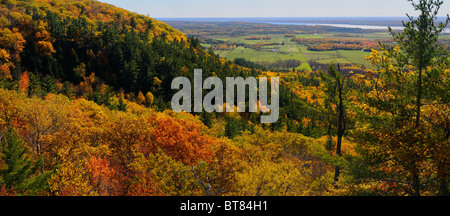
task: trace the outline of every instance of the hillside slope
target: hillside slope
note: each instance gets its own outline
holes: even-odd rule
[[[100,83],[106,83],[117,91],[121,89],[136,96],[141,92],[145,95],[150,92],[154,95],[161,108],[165,108],[173,93],[169,85],[175,76],[192,76],[194,68],[202,68],[205,76],[217,75],[222,78],[227,76],[246,75],[252,71],[236,65],[204,50],[197,39],[187,38],[184,34],[157,20],[118,8],[108,4],[90,0],[62,0],[40,1],[18,0],[3,0],[0,7],[0,73],[3,78],[19,80],[24,72],[32,73],[31,79],[43,82],[47,75],[62,82],[67,81],[77,85],[93,73]]]
[[[283,132],[272,132],[258,125],[251,125],[252,133],[246,132],[242,125],[247,123],[246,119],[235,113],[209,117],[209,127],[204,126],[205,116],[195,116],[185,113],[176,113],[164,109],[172,94],[170,86],[172,79],[177,76],[192,77],[193,68],[203,68],[204,75],[221,77],[255,75],[256,71],[241,67],[204,50],[196,39],[186,37],[180,32],[156,20],[106,4],[90,0],[72,1],[28,1],[2,0],[0,7],[0,195],[129,195],[133,196],[152,195],[311,195],[323,193],[323,186],[314,186],[313,182],[320,181],[331,169],[321,157],[327,155],[322,142],[299,134]],[[229,140],[227,133],[236,138]],[[155,108],[166,111],[159,113]]]

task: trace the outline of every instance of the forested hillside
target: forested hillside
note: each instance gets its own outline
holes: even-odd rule
[[[412,19],[404,32],[392,33],[396,46],[376,45],[366,58],[373,67],[354,70],[351,65],[319,65],[311,71],[291,72],[268,71],[259,65],[243,60],[233,61],[222,59],[211,49],[204,51],[198,39],[186,37],[183,33],[157,20],[93,0],[1,0],[0,9],[0,196],[31,195],[37,196],[84,195],[96,196],[219,195],[279,196],[324,195],[449,195],[450,75],[448,52],[436,44],[443,27],[434,23],[432,12],[439,9],[439,1],[422,1],[414,7],[422,12],[422,23]],[[204,77],[244,77],[255,76],[280,77],[280,120],[273,124],[261,124],[258,117],[262,113],[175,113],[170,108],[170,101],[175,91],[170,88],[172,80],[181,75],[193,80],[194,68],[202,68]],[[425,35],[416,36],[415,28]]]
[[[167,108],[165,102],[169,101],[172,95],[170,85],[173,78],[183,75],[189,77],[194,68],[202,68],[205,76],[214,74],[220,77],[233,76],[248,74],[250,71],[232,64],[206,52],[202,49],[197,39],[186,38],[184,34],[159,21],[106,4],[95,1],[19,1],[2,1],[1,19],[2,37],[2,74],[8,78],[19,79],[24,72],[28,73],[31,83],[44,82],[68,82],[78,84],[91,74],[97,78],[97,82],[106,84],[116,91],[122,90],[133,97],[137,97],[140,91],[144,96],[150,91],[153,95],[159,95],[155,99],[161,109]],[[42,95],[40,91],[32,86],[29,90],[38,95]],[[43,89],[47,92],[54,92],[54,89]],[[93,93],[99,93],[98,89],[94,88]],[[80,95],[82,90],[73,93]]]

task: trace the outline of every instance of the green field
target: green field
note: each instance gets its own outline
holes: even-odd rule
[[[370,62],[365,59],[365,56],[369,55],[371,53],[358,50],[341,50],[337,51],[339,54],[352,63],[359,64],[366,66],[366,67],[370,67]]]
[[[330,63],[350,63],[363,65],[370,68],[369,62],[363,57],[370,53],[359,50],[347,50],[325,51],[309,51],[306,46],[299,45],[295,42],[291,42],[292,37],[286,37],[282,34],[269,34],[267,35],[251,35],[235,37],[227,35],[214,35],[210,37],[213,39],[231,43],[240,43],[250,45],[267,42],[275,42],[280,44],[278,45],[262,46],[260,50],[256,50],[248,47],[240,46],[232,50],[216,50],[215,53],[224,58],[228,59],[243,58],[250,61],[258,63],[265,62],[275,62],[281,60],[299,60],[302,64],[295,69],[300,70],[312,70],[308,62],[312,61],[325,64]],[[336,37],[336,35],[320,34],[297,34],[296,38],[313,38]],[[353,35],[349,35],[353,38],[382,38],[386,37],[386,34],[374,33],[375,34]],[[244,39],[252,36],[259,37],[270,36],[271,40],[246,40]],[[205,44],[205,48],[211,45]]]

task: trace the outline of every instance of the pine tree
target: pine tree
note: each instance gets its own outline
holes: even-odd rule
[[[225,136],[226,136],[231,139],[232,139],[235,137],[240,135],[240,132],[243,128],[241,123],[240,120],[236,119],[232,117],[228,117],[226,122],[225,129]]]
[[[398,43],[400,47],[406,54],[400,58],[396,59],[405,64],[410,63],[418,69],[417,73],[416,94],[416,116],[415,123],[418,128],[420,124],[422,102],[421,101],[424,96],[423,82],[424,76],[424,70],[434,62],[437,58],[439,59],[443,52],[442,47],[438,46],[438,42],[439,36],[444,30],[450,21],[450,17],[448,17],[444,23],[440,22],[437,26],[436,23],[438,13],[443,1],[437,0],[420,0],[418,4],[412,0],[410,0],[415,10],[421,12],[417,19],[407,14],[409,21],[403,24],[405,28],[403,32],[397,33],[393,32],[391,28],[389,30],[394,37],[394,41]]]
[[[70,86],[70,82],[66,81],[67,82],[64,82],[62,89],[58,92],[62,94],[63,94],[68,97],[71,98],[73,96],[73,92]]]
[[[29,192],[41,190],[45,186],[46,178],[50,176],[48,172],[43,175],[35,175],[40,167],[42,166],[43,162],[42,160],[33,161],[33,160],[29,154],[27,148],[17,134],[17,133],[13,127],[9,126],[6,131],[0,133],[1,158],[4,163],[4,166],[0,168],[0,185],[4,185],[9,190],[13,190],[21,192]]]
[[[408,15],[409,21],[403,24],[405,28],[402,32],[396,34],[390,28],[390,32],[394,35],[394,39],[399,45],[401,50],[405,52],[405,56],[401,56],[396,60],[405,64],[411,64],[418,69],[417,70],[415,87],[411,89],[415,97],[415,127],[419,129],[421,122],[423,102],[424,97],[428,98],[433,97],[431,93],[428,89],[430,86],[425,84],[423,79],[430,80],[436,80],[441,75],[438,73],[433,73],[425,72],[426,68],[444,59],[441,58],[444,51],[442,47],[438,45],[439,36],[444,30],[450,21],[448,14],[445,22],[440,22],[437,26],[436,23],[438,13],[443,1],[437,0],[420,0],[417,4],[413,0],[409,0],[416,11],[420,11],[420,15],[416,19]],[[415,164],[411,164],[412,168],[414,195],[420,195],[420,185],[419,172],[417,169]],[[446,54],[444,58],[448,58]]]
[[[47,75],[42,78],[42,87],[46,92],[47,93],[56,93],[57,91],[57,87],[55,78],[47,74]]]
[[[201,121],[203,122],[205,126],[210,127],[211,127],[213,123],[213,119],[211,118],[215,115],[212,113],[206,112],[202,112],[200,116]]]
[[[126,109],[126,105],[122,97],[119,97],[119,101],[118,110],[120,111],[124,111],[125,113]]]
[[[450,102],[447,98],[449,88],[445,86],[449,62],[447,53],[438,43],[439,36],[450,21],[448,16],[444,23],[436,23],[438,11],[443,2],[438,0],[421,0],[417,3],[411,1],[415,10],[420,12],[419,18],[414,18],[408,15],[409,21],[404,23],[404,30],[399,33],[392,33],[398,45],[393,48],[382,47],[380,51],[374,50],[368,58],[376,70],[368,69],[365,75],[365,79],[370,82],[373,89],[364,97],[367,107],[361,109],[361,129],[355,130],[356,138],[361,144],[361,153],[372,170],[371,178],[399,185],[397,193],[406,193],[416,196],[420,196],[425,187],[430,188],[431,179],[424,177],[428,175],[438,175],[433,184],[440,180],[441,194],[446,193],[444,189],[448,187],[448,166],[442,163],[448,155],[447,145],[448,137],[443,130],[446,126],[442,123],[448,120],[448,115],[440,114],[447,112]],[[433,169],[437,170],[436,174],[428,173]]]

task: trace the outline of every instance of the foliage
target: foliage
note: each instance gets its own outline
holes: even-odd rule
[[[315,51],[319,51],[342,50],[368,50],[375,49],[379,48],[379,42],[381,41],[362,39],[338,39],[334,38],[330,39],[320,38],[292,38],[291,40],[300,44],[307,46],[308,50]],[[382,41],[385,42],[387,41]]]
[[[422,1],[412,3],[415,9],[420,11],[421,15],[416,19],[411,17],[409,22],[404,23],[405,28],[403,32],[394,35],[394,39],[400,44],[392,49],[383,48],[379,51],[374,50],[368,58],[377,69],[367,71],[365,79],[371,83],[372,90],[367,94],[365,104],[360,109],[363,119],[355,132],[361,145],[361,157],[365,158],[373,171],[371,175],[367,177],[392,184],[389,188],[396,194],[420,195],[422,193],[433,193],[438,190],[440,194],[448,194],[448,165],[444,165],[448,154],[448,127],[444,125],[448,120],[448,111],[449,105],[446,86],[448,75],[448,57],[442,55],[443,50],[437,45],[437,38],[450,19],[436,27],[434,22],[440,6],[443,2],[437,1]]]
[[[437,36],[444,25],[434,26],[432,9],[440,7],[441,1],[421,1],[413,6],[423,10],[428,3],[431,17],[423,16],[405,23],[405,31],[393,37],[399,46],[378,44],[371,40],[320,38],[315,32],[323,32],[325,27],[292,26],[279,28],[274,35],[266,33],[273,27],[261,23],[244,30],[224,24],[221,30],[236,36],[236,40],[252,39],[241,45],[261,50],[280,45],[311,55],[312,51],[297,45],[320,46],[324,49],[351,49],[374,48],[367,59],[373,66],[368,68],[351,64],[341,64],[335,68],[319,62],[285,59],[262,66],[244,59],[226,60],[214,54],[213,48],[206,51],[201,47],[205,38],[188,37],[164,23],[96,1],[59,0],[55,1],[1,1],[0,9],[0,195],[113,196],[237,196],[386,195],[448,195],[449,161],[450,63],[446,52],[438,46]],[[168,110],[173,91],[169,85],[174,77],[183,76],[192,79],[194,68],[202,68],[205,76],[229,77],[280,76],[280,120],[273,124],[259,124],[260,113],[204,113],[196,115]],[[266,71],[267,67],[293,67],[281,72]],[[238,46],[234,43],[226,44],[219,40],[209,40],[216,46]],[[304,64],[312,67],[307,70],[296,70]],[[245,31],[254,31],[260,41]],[[204,35],[218,33],[205,30]],[[420,46],[426,55],[416,51]],[[431,38],[424,45],[422,38]],[[345,51],[330,51],[337,55]]]
[[[6,130],[0,131],[1,157],[2,166],[0,170],[0,183],[8,193],[12,192],[31,195],[39,193],[46,188],[45,184],[48,173],[38,173],[38,169],[42,166],[42,160],[39,159],[34,161],[29,152],[27,147],[23,143],[12,126],[8,126]]]
[[[259,185],[262,172],[270,166],[270,183],[264,183],[261,195],[301,195],[321,193],[307,188],[317,179],[331,169],[320,158],[327,154],[322,146],[316,151],[314,145],[323,146],[321,142],[317,143],[314,139],[291,133],[281,132],[273,133],[259,126],[255,128],[255,134],[243,133],[232,140],[225,137],[216,137],[198,118],[189,114],[168,112],[161,113],[126,100],[127,106],[126,111],[113,110],[82,98],[70,100],[64,95],[49,94],[42,99],[35,97],[29,98],[19,91],[0,90],[0,105],[5,112],[1,116],[1,122],[14,122],[24,145],[31,150],[29,155],[39,155],[43,162],[38,164],[41,172],[52,174],[46,178],[38,178],[44,182],[44,194],[69,196],[128,195],[134,196],[153,195],[239,195],[247,194]]]

